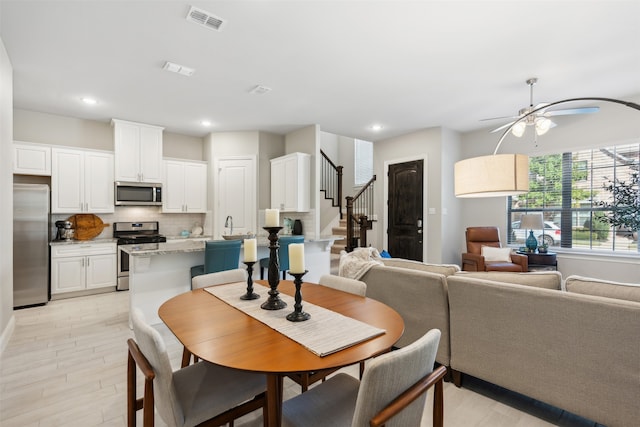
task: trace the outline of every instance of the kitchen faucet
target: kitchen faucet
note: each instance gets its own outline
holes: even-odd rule
[[[230,232],[229,235],[233,235],[233,221],[232,216],[228,215],[226,218],[224,227],[226,228],[230,228]]]

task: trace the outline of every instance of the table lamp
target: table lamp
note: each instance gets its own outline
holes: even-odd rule
[[[533,230],[544,230],[543,218],[541,213],[533,213],[529,214],[523,214],[520,219],[520,229],[529,229],[530,233],[525,242],[525,244],[529,252],[533,252],[537,249],[538,243],[537,238],[533,235]]]

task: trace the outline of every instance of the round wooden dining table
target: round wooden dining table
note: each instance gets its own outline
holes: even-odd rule
[[[396,311],[381,302],[319,285],[304,283],[302,287],[303,307],[305,301],[385,330],[383,334],[331,354],[321,357],[277,331],[217,298],[203,289],[194,290],[174,297],[162,304],[158,311],[159,316],[177,338],[191,353],[208,362],[235,369],[266,374],[267,380],[267,413],[269,426],[280,426],[282,412],[283,378],[288,374],[314,372],[351,365],[389,351],[405,331],[403,319]],[[296,290],[292,281],[280,281],[278,291],[283,294],[294,295]],[[267,286],[267,281],[254,281],[256,286]],[[293,307],[287,307],[282,310],[293,311]]]

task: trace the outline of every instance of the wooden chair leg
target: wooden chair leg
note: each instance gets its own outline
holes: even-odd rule
[[[442,378],[435,383],[434,394],[433,419],[433,427],[443,427],[444,410],[443,409],[443,380]]]
[[[263,280],[264,280],[264,267],[260,267],[260,279]]]
[[[359,379],[362,380],[364,371],[365,369],[365,362],[363,361],[361,361],[359,365]]]
[[[183,349],[183,352],[181,364],[181,368],[184,368],[190,364],[191,354],[191,353],[185,346]]]
[[[129,350],[128,353],[127,378],[127,411],[128,427],[136,427],[136,419],[135,412],[141,409],[143,410],[143,427],[154,427],[154,400],[153,381],[156,375],[148,361],[140,351],[136,343],[132,338],[127,341]],[[145,378],[143,399],[136,399],[136,367],[140,369]]]

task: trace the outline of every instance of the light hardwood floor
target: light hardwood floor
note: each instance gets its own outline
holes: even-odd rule
[[[126,426],[126,339],[133,336],[128,327],[128,292],[116,292],[107,294],[54,301],[44,306],[15,311],[16,323],[15,332],[0,359],[0,426],[5,427],[65,426]],[[471,379],[461,388],[445,383],[445,425],[453,427],[489,426],[494,427],[540,427],[557,425],[571,427],[594,427],[593,423],[519,395],[514,394],[478,380]],[[158,329],[165,338],[174,369],[178,369],[182,348],[166,327],[158,325]],[[261,425],[256,420],[260,413],[256,412],[236,422],[237,426]],[[299,387],[286,379],[285,399],[299,392]],[[431,411],[427,408],[422,426],[430,426]],[[357,376],[357,366],[344,369]],[[156,426],[166,425],[157,417]]]

